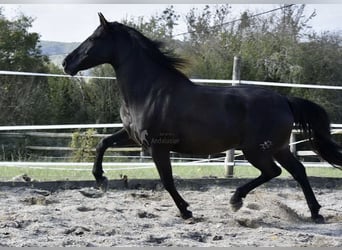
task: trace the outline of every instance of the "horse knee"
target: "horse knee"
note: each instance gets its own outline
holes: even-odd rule
[[[105,138],[101,139],[100,141],[96,146],[96,151],[97,153],[103,151],[106,146],[104,145],[106,145],[105,142]]]

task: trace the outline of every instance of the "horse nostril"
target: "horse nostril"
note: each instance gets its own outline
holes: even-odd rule
[[[67,64],[65,59],[64,61],[63,59],[62,66],[65,68]]]

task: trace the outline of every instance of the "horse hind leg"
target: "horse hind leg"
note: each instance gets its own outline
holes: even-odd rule
[[[306,173],[305,168],[301,162],[290,152],[289,148],[288,148],[281,151],[277,152],[274,156],[277,161],[289,172],[300,185],[302,189],[311,213],[311,219],[317,223],[324,223],[324,217],[319,214],[319,210],[321,207],[317,200],[309,182]]]
[[[260,152],[260,150],[243,150],[245,156],[248,161],[255,167],[261,171],[260,176],[253,180],[237,188],[234,194],[231,198],[230,201],[233,211],[237,211],[241,208],[243,204],[243,200],[250,191],[263,184],[267,182],[273,178],[281,174],[281,170],[275,163],[272,158],[268,153],[264,152]]]

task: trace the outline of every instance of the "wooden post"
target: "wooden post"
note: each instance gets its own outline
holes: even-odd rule
[[[231,150],[226,151],[225,166],[225,176],[228,177],[233,177],[234,175],[234,164],[235,166],[234,160],[234,156],[235,150],[233,149],[229,149]],[[238,56],[234,56],[234,62],[233,67],[232,80],[234,81],[232,85],[235,86],[239,85],[240,78],[240,74],[241,58]]]

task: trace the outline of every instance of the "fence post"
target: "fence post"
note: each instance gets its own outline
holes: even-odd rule
[[[296,138],[295,131],[292,131],[290,138],[290,150],[295,156],[296,154],[296,145],[294,144],[292,144],[296,142]]]
[[[225,176],[228,177],[233,177],[234,173],[234,156],[235,150],[233,149],[231,149],[226,151],[225,166]],[[240,74],[241,58],[238,56],[234,56],[234,60],[232,76],[232,80],[234,81],[232,85],[235,86],[239,85],[240,78]]]

